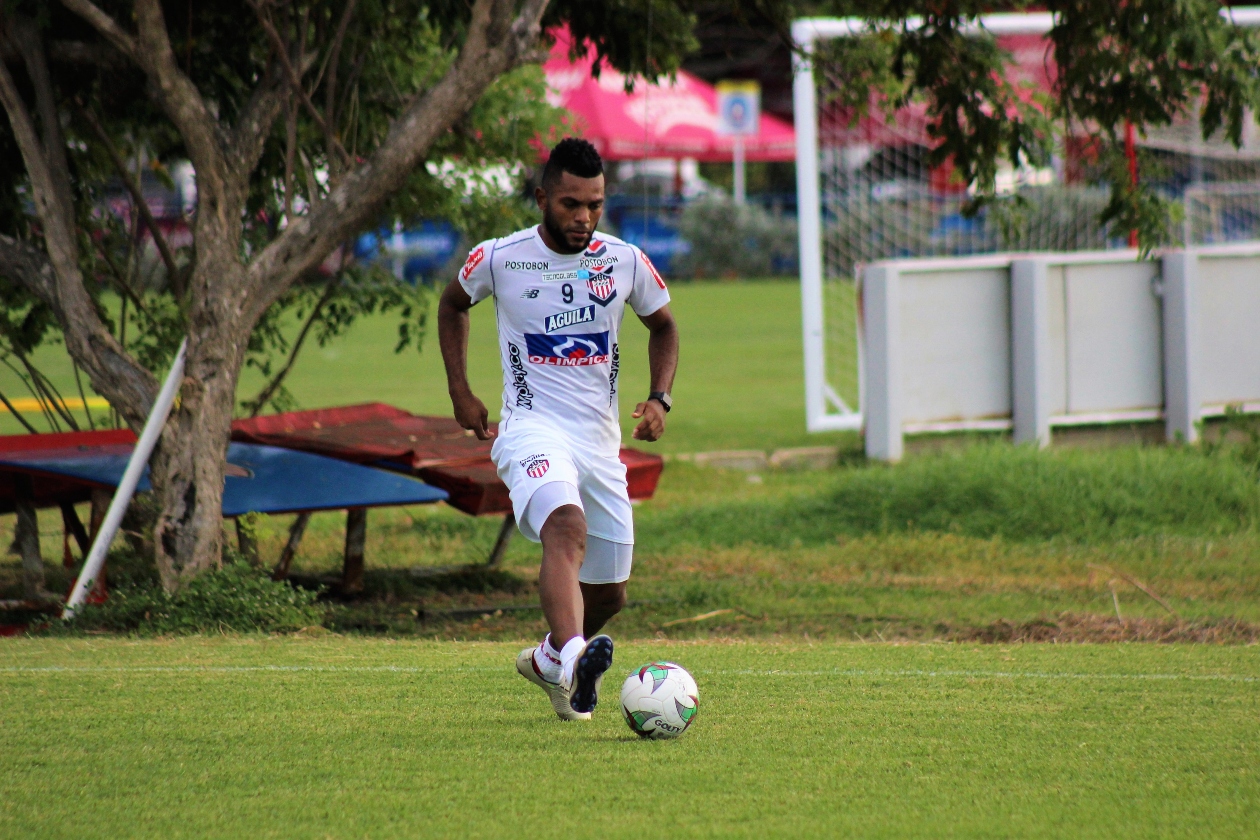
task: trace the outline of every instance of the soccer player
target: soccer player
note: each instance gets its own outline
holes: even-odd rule
[[[543,216],[542,224],[476,246],[441,298],[438,313],[439,338],[456,420],[483,440],[490,438],[487,408],[472,392],[465,373],[470,307],[487,297],[494,296],[504,383],[501,419],[491,455],[508,488],[520,532],[544,548],[539,577],[540,601],[551,633],[536,647],[526,648],[517,659],[517,672],[544,690],[561,720],[588,720],[595,707],[603,674],[612,665],[613,641],[598,631],[624,607],[634,539],[625,468],[618,458],[621,439],[618,405],[619,332],[627,303],[649,330],[650,394],[635,407],[633,438],[653,442],[663,435],[678,354],[678,335],[664,281],[640,249],[596,230],[604,205],[603,165],[596,149],[586,141],[571,138],[560,141],[551,152],[535,197]]]

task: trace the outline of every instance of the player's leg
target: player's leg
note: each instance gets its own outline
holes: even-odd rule
[[[583,596],[579,584],[579,572],[587,552],[586,521],[580,506],[565,503],[551,511],[540,527],[533,511],[535,500],[530,501],[531,527],[538,529],[543,545],[543,560],[539,578],[540,600],[551,631],[546,642],[551,649],[559,648],[561,690],[568,692],[570,707],[575,713],[589,714],[595,707],[603,674],[611,666],[613,643],[607,636],[588,637],[581,632],[584,612]],[[545,486],[534,498],[551,495]]]
[[[562,504],[549,512],[538,531],[542,540],[543,556],[539,576],[539,590],[542,609],[550,629],[549,642],[556,649],[561,650],[575,637],[586,637],[582,632],[584,610],[582,593],[578,584],[579,573],[586,551],[586,520],[581,508],[572,504]]]
[[[608,621],[622,610],[626,603],[626,583],[589,584],[582,581],[581,586],[584,609],[583,634],[588,638],[598,633]]]
[[[592,458],[588,469],[582,471],[581,493],[588,529],[586,555],[579,575],[584,603],[584,632],[589,639],[625,607],[627,582],[631,572],[634,540],[632,508],[628,496],[625,478],[625,468],[615,456]]]
[[[579,576],[583,598],[584,612],[583,631],[588,639],[598,632],[607,622],[624,608],[626,601],[626,589],[632,563],[633,544],[615,542],[588,533],[586,554]]]
[[[585,547],[585,523],[576,486],[567,482],[552,482],[535,489],[518,521],[524,536],[543,542],[543,562],[540,571],[540,592],[544,613],[552,630],[538,646],[524,649],[517,658],[517,672],[543,689],[557,714],[562,720],[585,720],[590,718],[589,710],[578,712],[572,706],[572,662],[578,657],[585,643],[580,631],[584,613],[577,577]],[[570,679],[565,680],[564,667],[570,662]]]
[[[505,433],[503,429],[491,452],[500,476],[508,486],[517,523],[523,536],[533,542],[545,542],[541,532],[547,530],[540,580],[544,604],[559,642],[563,635],[581,649],[582,603],[576,575],[584,554],[585,532],[576,468],[565,443],[547,430],[517,424]],[[574,711],[570,704],[571,692],[563,680],[564,641],[553,647],[550,634],[536,647],[525,648],[516,658],[517,673],[545,691],[557,715],[564,720],[587,720],[591,715]],[[549,523],[553,514],[566,508]],[[576,651],[570,650],[567,655],[572,659]]]

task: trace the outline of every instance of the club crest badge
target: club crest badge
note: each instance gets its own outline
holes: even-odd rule
[[[607,306],[617,295],[613,276],[610,267],[604,271],[592,271],[586,282],[589,290],[589,299],[602,306]]]
[[[549,467],[549,462],[544,456],[536,455],[524,459],[521,463],[525,469],[528,476],[532,478],[540,478],[545,475]]]

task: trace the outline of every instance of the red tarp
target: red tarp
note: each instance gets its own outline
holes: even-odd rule
[[[452,418],[416,415],[385,404],[371,403],[362,405],[284,413],[233,422],[232,440],[298,449],[358,463],[377,463],[409,472],[450,494],[449,504],[472,515],[511,512],[511,505],[507,488],[499,478],[489,455],[492,441],[481,441],[461,428]],[[659,456],[623,448],[619,454],[627,469],[630,499],[641,499],[653,496],[664,462]]]
[[[80,458],[101,455],[129,454],[137,438],[129,429],[0,436],[0,461],[4,460],[4,455],[15,453],[36,453],[50,457],[61,455]],[[17,474],[30,475],[33,504],[38,508],[56,506],[62,503],[78,503],[90,500],[93,488],[110,485],[72,477],[55,475],[23,467],[19,464],[5,464],[0,471],[0,512],[10,512],[14,510],[16,491],[12,477]]]
[[[733,157],[734,138],[717,135],[718,114],[716,88],[682,70],[673,82],[663,78],[658,86],[636,77],[633,93],[625,92],[625,76],[605,64],[598,80],[590,76],[596,53],[592,47],[585,58],[569,61],[571,37],[566,29],[552,33],[556,39],[549,58],[543,67],[549,89],[548,100],[554,105],[566,108],[576,116],[579,135],[593,144],[606,160],[636,160],[644,158],[694,158],[702,162],[731,162]],[[759,135],[744,138],[746,161],[795,161],[795,139],[792,124],[762,112]]]

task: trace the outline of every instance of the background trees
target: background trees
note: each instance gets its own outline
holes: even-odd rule
[[[1248,108],[1257,102],[1257,49],[1251,32],[1232,25],[1209,0],[1130,0],[1122,5],[1053,0],[1058,23],[1051,35],[1061,76],[1052,101],[1029,99],[1002,78],[1003,53],[970,24],[992,5],[967,0],[792,3],[776,0],[621,0],[593,3],[576,0],[436,0],[230,0],[211,4],[153,0],[12,0],[4,5],[0,100],[9,119],[0,136],[0,332],[10,362],[41,387],[21,357],[49,329],[59,330],[78,367],[128,424],[139,429],[173,349],[187,335],[190,353],[180,399],[151,466],[160,509],[155,542],[159,570],[169,589],[218,561],[224,454],[242,366],[258,365],[271,380],[246,402],[247,412],[284,404],[283,376],[292,351],[278,326],[292,312],[309,325],[299,336],[334,334],[361,310],[388,307],[401,315],[400,343],[412,342],[424,325],[424,298],[343,259],[347,241],[387,219],[441,216],[486,236],[521,224],[520,207],[486,185],[486,171],[534,159],[534,143],[564,129],[559,115],[546,104],[538,66],[541,31],[564,23],[622,72],[669,73],[693,46],[696,15],[718,11],[784,32],[792,16],[809,13],[858,15],[872,21],[871,35],[838,45],[855,107],[869,107],[873,87],[894,103],[923,97],[934,120],[937,160],[949,159],[982,198],[991,193],[998,160],[1037,162],[1049,153],[1057,125],[1074,122],[1117,146],[1126,125],[1156,125],[1189,108],[1201,110],[1205,131],[1220,127],[1237,140]],[[198,193],[181,242],[146,213],[139,185],[143,174],[169,179],[180,160],[191,161]],[[1110,218],[1155,243],[1162,224],[1158,199],[1113,166]],[[127,215],[101,212],[109,185],[121,183],[131,198]],[[106,288],[121,297],[125,311],[112,313],[101,301]]]

